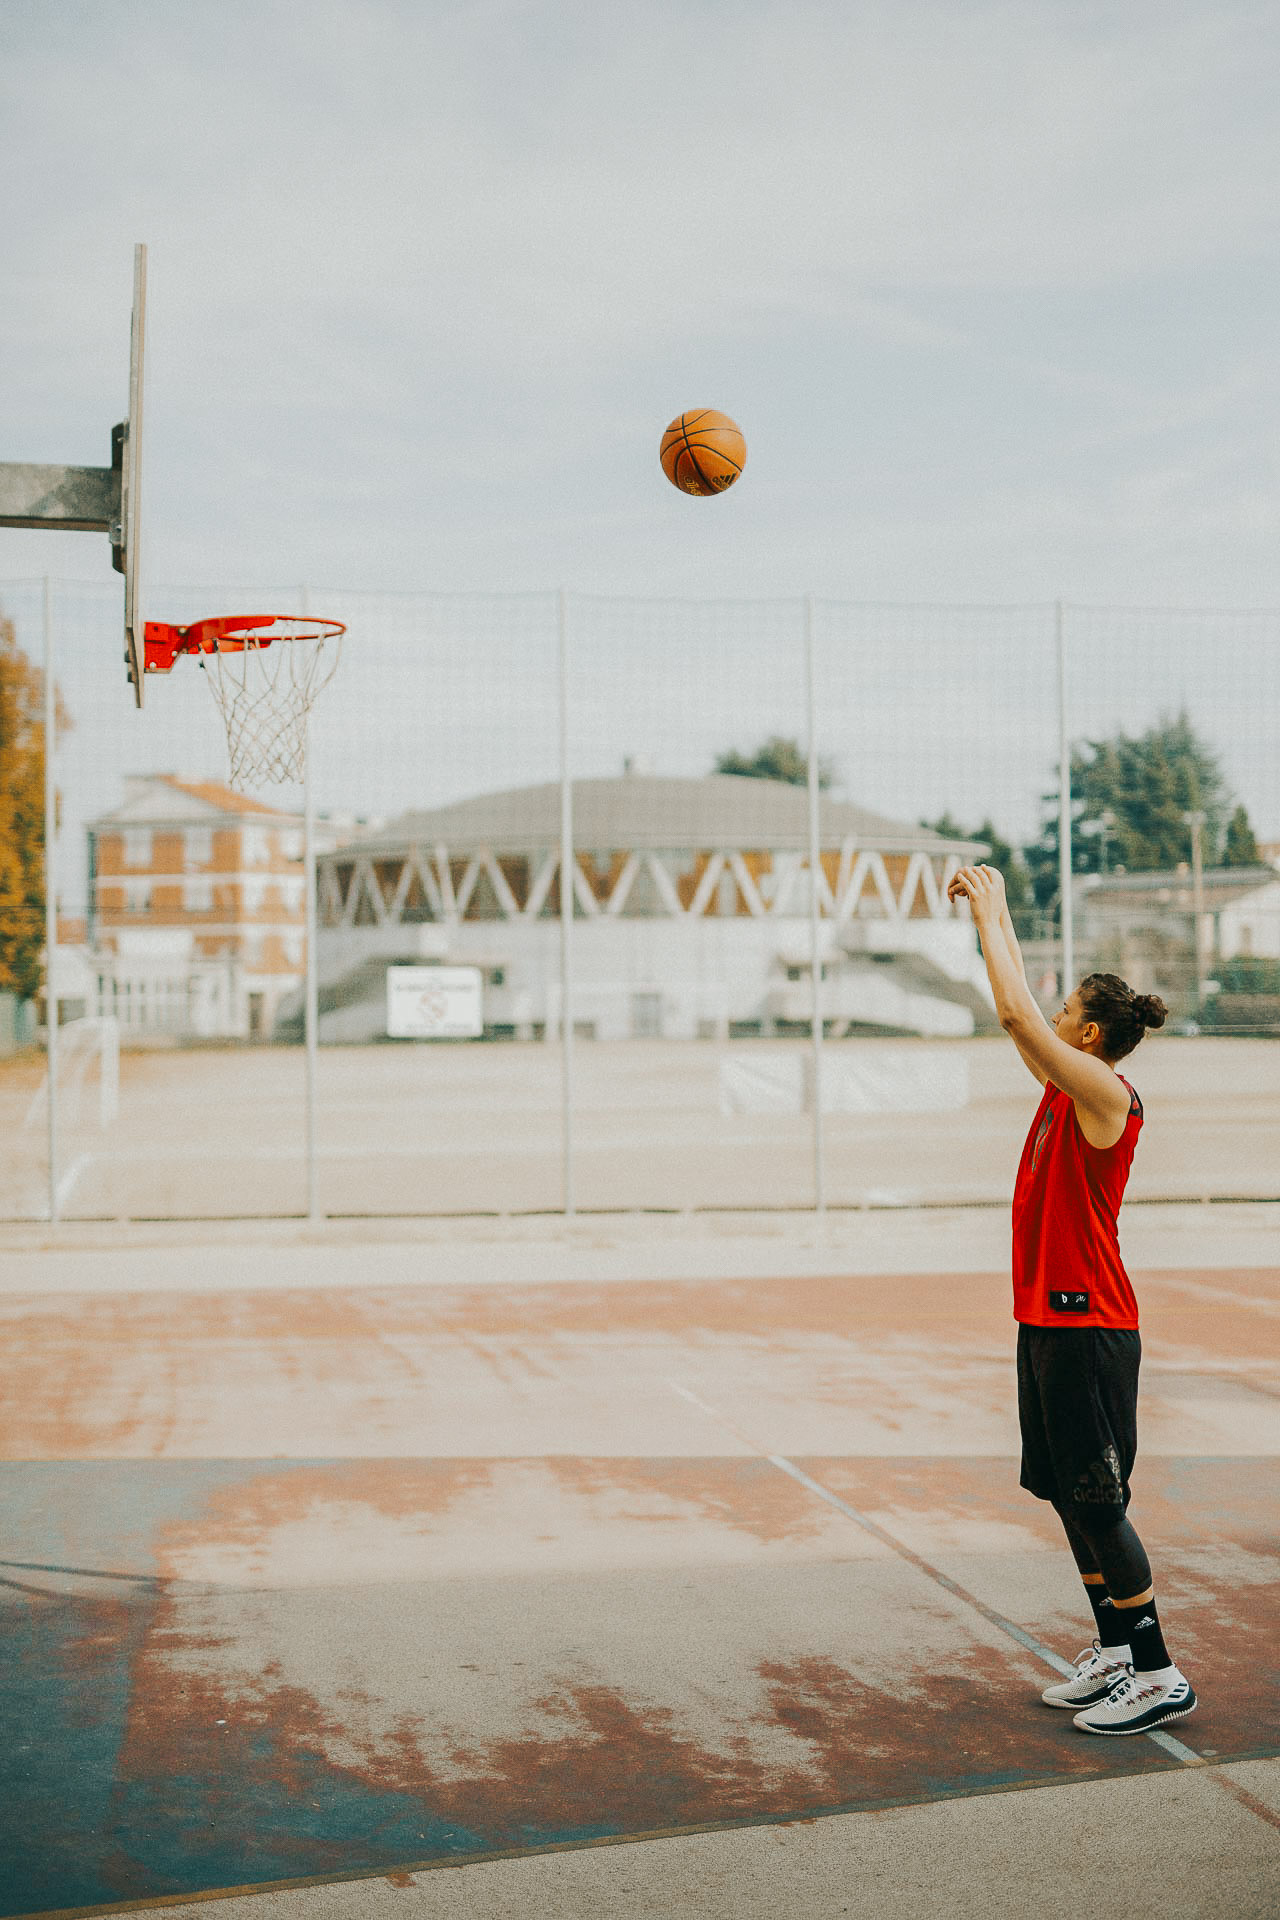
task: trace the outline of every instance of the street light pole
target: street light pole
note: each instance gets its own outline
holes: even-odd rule
[[[1067,702],[1067,636],[1064,604],[1058,601],[1055,608],[1055,625],[1059,735],[1058,746],[1059,768],[1059,885],[1061,940],[1061,997],[1065,999],[1074,986],[1074,924],[1072,878],[1071,762]]]
[[[59,1112],[58,1101],[59,1005],[56,976],[57,918],[56,826],[57,822],[56,759],[56,697],[54,673],[54,639],[51,580],[45,576],[43,594],[44,681],[43,686],[45,958],[48,1213],[51,1227],[58,1224],[59,1160]]]

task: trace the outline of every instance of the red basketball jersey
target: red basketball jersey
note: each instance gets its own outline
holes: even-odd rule
[[[1125,1080],[1130,1093],[1130,1110],[1123,1135],[1111,1148],[1092,1147],[1081,1130],[1071,1096],[1048,1083],[1021,1153],[1013,1201],[1013,1269],[1014,1319],[1037,1326],[1092,1326],[1135,1330],[1139,1325],[1136,1299],[1120,1255],[1117,1218],[1143,1117],[1140,1099]]]

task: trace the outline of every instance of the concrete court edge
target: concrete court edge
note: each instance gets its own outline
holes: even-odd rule
[[[11,1916],[11,1920],[97,1920],[97,1916],[128,1915],[185,1905],[409,1875],[462,1870],[472,1866],[725,1832],[749,1831],[771,1826],[805,1826],[821,1820],[1014,1793],[1042,1791],[1066,1786],[1091,1788],[1133,1778],[1128,1772],[1102,1773],[1068,1782],[1053,1774],[1011,1782],[994,1781],[953,1791],[942,1790],[926,1797],[902,1796],[809,1809],[801,1814],[761,1814],[729,1820],[679,1825],[633,1833],[597,1836],[580,1841],[559,1841],[367,1868],[249,1883],[128,1901],[53,1909],[38,1909]],[[1220,1760],[1199,1758],[1193,1764],[1171,1757],[1168,1764],[1152,1767],[1144,1778],[1201,1771],[1211,1776],[1228,1766],[1278,1757],[1274,1747],[1229,1755]],[[1244,1803],[1257,1814],[1260,1806],[1251,1794]],[[1215,1781],[1240,1799],[1231,1781]]]

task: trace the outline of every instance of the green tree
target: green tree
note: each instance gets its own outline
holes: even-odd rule
[[[1020,935],[1033,932],[1035,903],[1029,870],[1021,852],[999,832],[988,815],[978,827],[970,829],[957,822],[948,810],[935,821],[923,820],[922,825],[943,837],[984,843],[989,851],[981,858],[1001,872],[1005,881],[1006,896],[1015,929]]]
[[[1224,847],[1220,863],[1225,867],[1246,867],[1261,864],[1261,857],[1255,837],[1245,806],[1241,804],[1236,807],[1227,824]]]
[[[15,992],[20,998],[34,998],[40,989],[45,905],[43,868],[45,759],[43,719],[43,677],[19,647],[12,622],[0,618],[0,989]],[[70,723],[59,699],[55,726],[62,732]]]
[[[952,816],[948,808],[938,819],[933,821],[922,819],[920,824],[928,830],[946,838],[961,840],[972,840],[986,837],[971,832]]]
[[[1197,734],[1185,710],[1133,738],[1121,733],[1072,750],[1072,872],[1131,871],[1170,869],[1190,858],[1191,834],[1184,815],[1193,809],[1205,813],[1204,848],[1208,865],[1217,859],[1226,828],[1230,794],[1215,752]],[[1043,796],[1044,823],[1037,841],[1025,850],[1037,904],[1047,909],[1058,888],[1058,795],[1056,790]]]
[[[808,778],[807,755],[795,738],[774,735],[770,737],[750,756],[744,756],[734,748],[717,756],[713,770],[717,773],[780,780],[791,784],[806,785]],[[834,767],[826,757],[820,757],[818,775],[819,786],[825,790],[834,783]]]

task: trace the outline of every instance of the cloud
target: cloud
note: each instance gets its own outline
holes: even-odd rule
[[[292,577],[321,565],[367,581],[536,584],[567,576],[795,586],[799,569],[836,590],[911,591],[946,550],[961,593],[1057,566],[1052,539],[1035,555],[1011,546],[1009,497],[1087,567],[1065,501],[1142,495],[1142,475],[1195,467],[1200,438],[1261,448],[1272,430],[1275,384],[1241,303],[1274,304],[1276,107],[1271,87],[1280,23],[1265,6],[1192,4],[793,4],[655,0],[629,10],[547,0],[322,0],[313,6],[68,1],[4,12],[0,153],[7,171],[5,361],[25,370],[11,403],[8,457],[100,459],[123,398],[131,242],[152,244],[151,554],[159,570]],[[734,514],[696,518],[653,483],[656,434],[682,404],[743,410],[753,461]],[[1247,562],[1263,578],[1262,534]]]
[[[25,157],[28,239],[48,261],[125,209],[185,241],[182,280],[190,310],[239,308],[251,293],[335,314],[414,311],[425,334],[472,355],[495,341],[524,355],[606,353],[684,325],[695,307],[729,329],[790,294],[798,276],[876,290],[985,285],[1071,286],[1209,264],[1274,246],[1274,104],[1257,74],[1280,35],[1263,11],[1226,7],[1105,10],[1060,5],[678,6],[660,3],[622,12],[586,5],[317,5],[303,15],[279,6],[67,7],[61,31],[40,13],[10,39],[6,103],[13,154]]]

